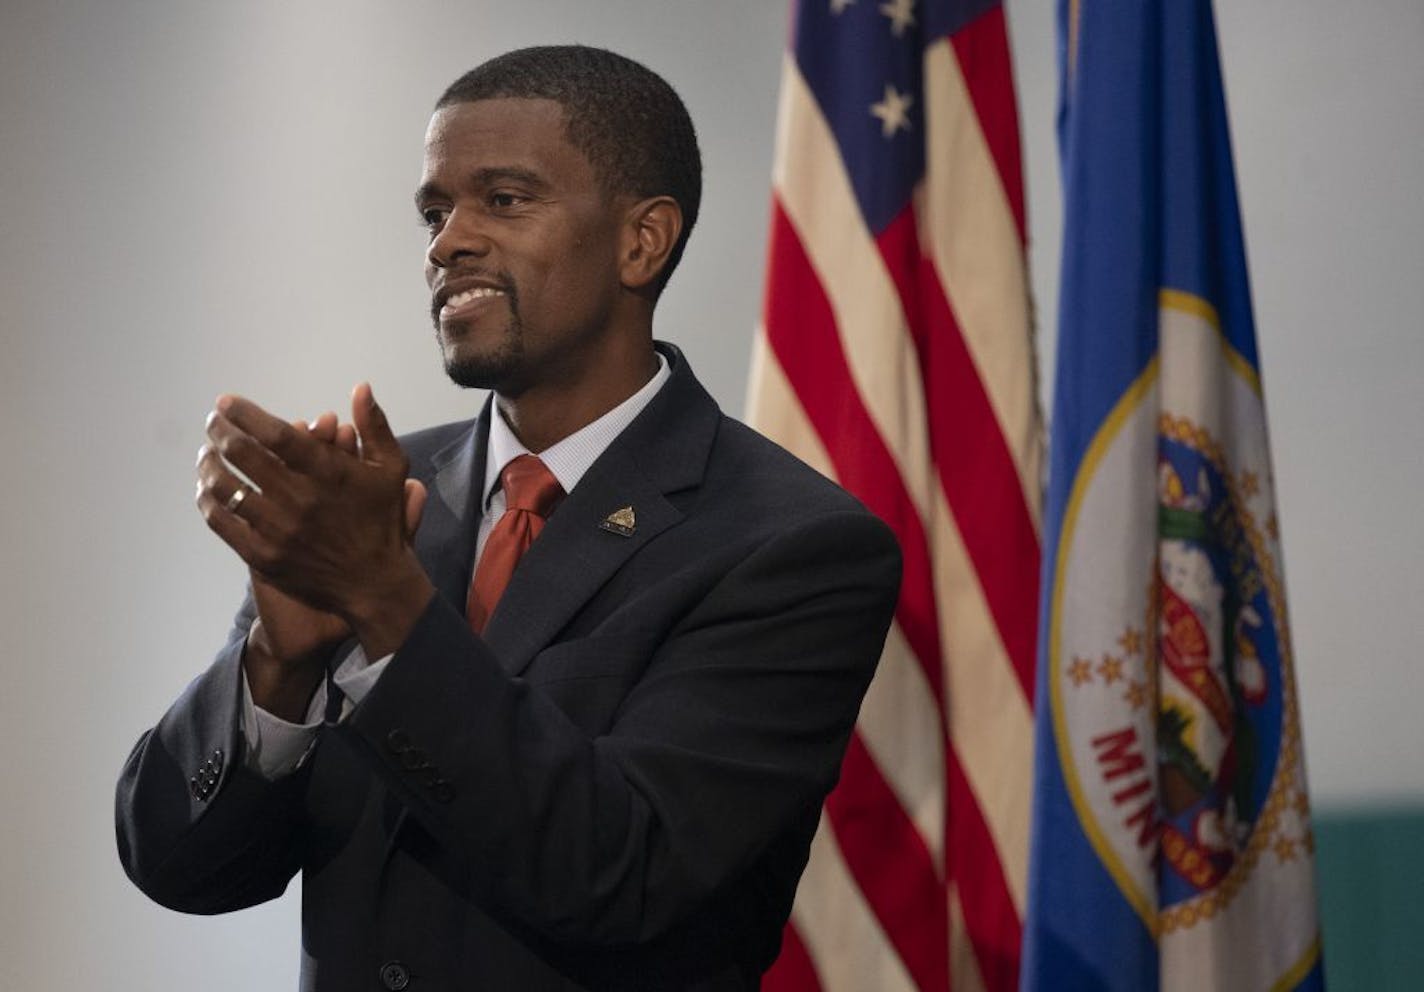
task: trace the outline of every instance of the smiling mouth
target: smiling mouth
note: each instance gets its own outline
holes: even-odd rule
[[[486,300],[497,297],[502,297],[506,295],[503,290],[490,287],[477,287],[449,296],[438,310],[438,317],[441,321],[460,316],[465,311],[470,310]]]

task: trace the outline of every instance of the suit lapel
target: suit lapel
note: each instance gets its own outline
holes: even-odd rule
[[[490,405],[487,401],[480,415],[450,443],[430,457],[430,475],[422,479],[428,487],[428,498],[421,525],[414,542],[417,555],[440,594],[463,612],[472,566],[477,529],[482,511],[479,492],[485,472],[486,442]]]
[[[653,400],[597,460],[555,512],[519,564],[485,631],[485,639],[511,675],[518,675],[626,561],[645,544],[682,520],[682,514],[667,498],[668,494],[700,484],[720,416],[717,406],[692,375],[679,351],[660,344],[672,367],[672,375]],[[636,519],[630,535],[600,526],[614,513],[630,506]]]

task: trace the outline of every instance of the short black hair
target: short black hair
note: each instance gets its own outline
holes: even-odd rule
[[[437,101],[436,108],[494,98],[552,99],[564,108],[568,138],[587,158],[599,183],[611,194],[630,194],[641,198],[668,194],[679,204],[684,222],[681,234],[657,280],[659,293],[680,260],[698,213],[701,193],[701,161],[693,123],[680,97],[663,78],[639,63],[607,50],[581,45],[535,46],[508,52],[483,63],[451,84]]]

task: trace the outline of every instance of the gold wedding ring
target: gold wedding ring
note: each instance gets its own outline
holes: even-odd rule
[[[231,513],[235,513],[251,491],[249,486],[245,484],[241,484],[227,500],[225,504],[226,510]]]

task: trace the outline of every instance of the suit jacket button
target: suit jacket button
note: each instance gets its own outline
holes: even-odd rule
[[[393,752],[398,754],[403,753],[411,747],[411,740],[408,734],[404,731],[400,729],[393,729],[386,735],[386,743],[388,748]]]
[[[415,771],[429,766],[428,756],[421,748],[411,747],[400,754],[400,761],[404,768],[411,771]]]
[[[455,790],[450,782],[443,780],[438,780],[430,786],[431,794],[439,803],[448,803],[452,801],[455,795]]]
[[[410,983],[410,975],[408,969],[400,961],[392,961],[383,965],[380,970],[380,978],[385,988],[394,992],[400,992],[408,987]]]

